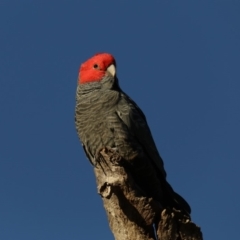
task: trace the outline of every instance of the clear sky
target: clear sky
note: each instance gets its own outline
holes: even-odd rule
[[[92,167],[84,155],[75,130],[74,119],[75,95],[78,71],[80,64],[97,52],[108,52],[113,54],[117,60],[118,72],[121,87],[135,100],[145,113],[156,143],[165,163],[169,181],[176,191],[185,197],[191,205],[193,221],[201,226],[205,240],[218,240],[235,239],[239,238],[240,157],[240,1],[228,0],[196,1],[168,1],[164,0],[138,1],[97,1],[83,0],[79,1],[35,0],[0,0],[0,7],[0,240],[62,240],[97,239],[112,240],[113,236],[109,228],[101,198],[97,195],[95,179]]]

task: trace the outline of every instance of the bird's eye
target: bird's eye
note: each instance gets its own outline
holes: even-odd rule
[[[95,69],[97,69],[99,67],[98,64],[94,64],[93,67]]]

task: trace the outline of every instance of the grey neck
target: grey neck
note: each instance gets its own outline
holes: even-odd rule
[[[87,94],[94,91],[104,90],[108,90],[113,89],[119,91],[120,89],[118,83],[118,79],[111,76],[106,76],[100,81],[96,82],[92,82],[84,84],[79,84],[78,86],[78,90],[80,94]]]

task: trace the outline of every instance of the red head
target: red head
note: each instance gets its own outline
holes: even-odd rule
[[[114,57],[110,54],[106,53],[100,53],[95,55],[82,64],[79,71],[79,83],[82,84],[99,81],[107,74],[115,75],[116,69],[115,71],[115,66],[116,66]]]

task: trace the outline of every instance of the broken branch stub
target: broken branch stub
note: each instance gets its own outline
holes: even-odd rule
[[[98,192],[102,198],[107,215],[110,227],[116,240],[182,240],[201,240],[202,238],[200,228],[190,221],[188,217],[183,215],[181,212],[174,209],[163,209],[160,203],[152,198],[146,196],[143,190],[139,188],[130,172],[124,168],[124,160],[115,150],[108,148],[103,148],[100,152],[98,158],[98,165],[94,169],[97,182],[97,186]]]

